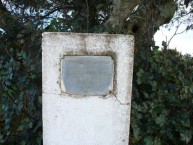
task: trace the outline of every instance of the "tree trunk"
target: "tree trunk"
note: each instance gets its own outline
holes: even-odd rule
[[[120,33],[123,32],[127,34],[131,34],[135,36],[135,49],[136,53],[140,50],[144,51],[144,49],[148,49],[149,51],[152,44],[153,36],[160,26],[167,23],[172,19],[177,7],[175,1],[171,0],[162,0],[158,1],[152,0],[151,1],[147,0],[139,1],[141,0],[114,0],[113,11],[106,23],[105,26],[116,33]]]

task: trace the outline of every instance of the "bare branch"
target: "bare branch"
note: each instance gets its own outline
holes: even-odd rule
[[[170,39],[169,40],[167,44],[167,46],[168,48],[171,41],[174,37],[175,36],[183,33],[187,30],[186,29],[180,32],[178,32],[179,27],[181,26],[182,22],[180,22],[177,27],[174,33]]]

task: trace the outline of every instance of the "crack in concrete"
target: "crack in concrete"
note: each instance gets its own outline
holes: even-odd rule
[[[60,94],[48,92],[42,92],[42,94],[46,94],[57,95],[62,95]]]
[[[129,103],[124,103],[119,100],[114,94],[110,94],[103,96],[82,96],[78,95],[80,96],[76,95],[72,95],[64,93],[55,93],[51,92],[53,93],[49,92],[41,92],[44,94],[48,94],[61,96],[61,97],[65,95],[65,96],[77,99],[84,99],[90,97],[95,97],[105,99],[111,98],[115,98],[115,100],[119,102],[120,106],[121,105],[127,106],[131,104]]]
[[[116,101],[117,101],[121,104],[119,105],[124,105],[127,106],[131,104],[129,103],[122,103],[114,94],[113,96],[115,97]]]

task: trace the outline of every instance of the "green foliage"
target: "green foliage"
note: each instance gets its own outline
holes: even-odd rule
[[[106,29],[105,24],[110,16],[113,4],[112,1],[96,0],[88,0],[87,4],[85,0],[62,0],[38,1],[5,0],[0,2],[0,28],[5,32],[0,31],[0,145],[38,145],[42,144],[41,84],[41,33],[46,31],[61,32],[76,32],[83,33],[87,32],[96,33],[104,33],[102,32],[116,33],[115,29]],[[170,50],[158,51],[159,47],[154,46],[151,51],[149,48],[152,43],[152,37],[160,25],[164,24],[169,21],[174,11],[173,7],[169,10],[170,7],[169,2],[175,3],[172,0],[168,1],[143,0],[135,2],[139,3],[136,12],[132,12],[128,21],[123,20],[124,24],[119,32],[126,34],[131,34],[135,35],[135,61],[134,70],[132,108],[131,123],[130,144],[141,145],[176,145],[193,144],[192,134],[193,130],[193,122],[191,118],[193,115],[193,82],[193,58],[189,56],[183,56],[175,51]]]
[[[155,48],[150,57],[148,58],[142,53],[136,58],[134,72],[134,85],[132,102],[131,125],[131,135],[130,143],[140,145],[178,145],[193,144],[192,134],[193,130],[193,123],[192,119],[193,113],[193,93],[192,89],[193,85],[193,58],[187,55],[185,57],[174,50],[159,51]],[[146,62],[144,63],[138,63],[140,62]]]
[[[10,35],[3,34],[0,38],[0,93],[0,144],[7,145],[36,145],[41,144],[42,140],[42,129],[41,112],[41,75],[41,62],[40,57],[35,56],[35,53],[28,52],[25,48],[32,48],[34,49],[39,46],[41,42],[38,35],[30,35],[27,29],[22,33],[28,34],[29,38],[25,39],[25,43],[19,43],[23,41],[22,38],[13,40],[14,35],[10,36]],[[34,43],[34,39],[36,40]]]

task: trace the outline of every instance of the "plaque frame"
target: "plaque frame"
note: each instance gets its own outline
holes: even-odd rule
[[[91,96],[106,95],[111,94],[113,92],[114,76],[115,73],[114,72],[115,68],[114,70],[114,61],[112,57],[110,56],[105,56],[97,55],[99,56],[93,55],[95,56],[91,55],[83,55],[85,56],[81,55],[83,56],[77,55],[72,55],[74,56],[66,55],[68,56],[64,56],[63,60],[62,58],[61,61],[61,86],[64,92],[65,93],[71,95],[87,96]],[[62,71],[64,64],[63,65],[64,61],[64,59],[67,57],[77,57],[78,59],[78,56],[80,60],[82,58],[80,57],[85,57],[85,59],[88,59],[88,57],[91,59],[90,57],[94,57],[92,58],[95,59],[93,58],[98,59],[97,57],[102,57],[106,59],[111,59],[110,64],[112,68],[112,73],[110,81],[110,84],[108,85],[108,89],[105,90],[107,91],[100,92],[96,92],[96,89],[95,91],[93,90],[95,92],[87,92],[89,93],[84,92],[80,92],[80,94],[79,94],[76,92],[70,92],[70,91],[68,92],[67,88],[66,88],[63,76],[64,75],[63,73],[63,69]],[[99,60],[95,61],[97,62]],[[107,57],[109,58],[106,58]]]

